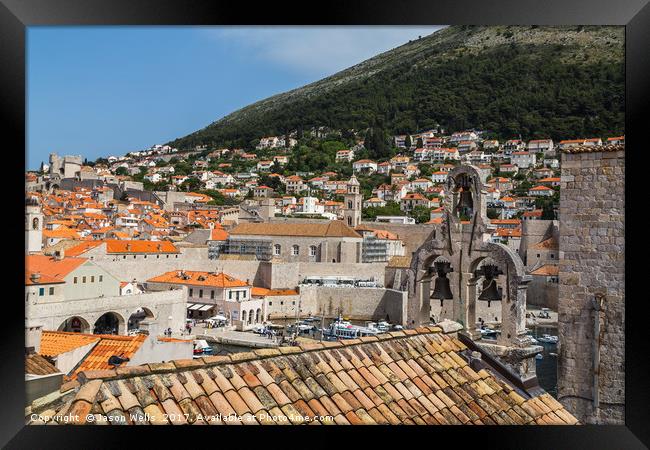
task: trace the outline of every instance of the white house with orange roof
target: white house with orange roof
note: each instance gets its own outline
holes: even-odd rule
[[[390,174],[391,170],[392,170],[392,166],[390,162],[386,161],[386,162],[379,163],[377,166],[377,173],[386,175]]]
[[[224,186],[228,185],[235,182],[234,178],[231,174],[227,174],[217,170],[211,172],[211,176],[210,178],[214,183],[223,185]]]
[[[530,140],[528,143],[528,151],[535,153],[541,152],[546,153],[550,152],[554,150],[554,144],[552,139],[538,139],[536,140]]]
[[[477,148],[477,144],[476,141],[471,140],[465,140],[458,142],[457,148],[460,153],[465,153],[470,152]]]
[[[418,193],[409,193],[404,196],[400,201],[400,210],[406,212],[410,212],[417,206],[423,206],[427,208],[431,207],[431,201],[423,195]]]
[[[429,149],[441,148],[444,142],[443,138],[437,137],[428,137],[423,140],[424,148]]]
[[[343,161],[352,161],[354,157],[354,151],[349,149],[345,149],[347,150],[341,150],[337,151],[335,158],[336,162]]]
[[[307,189],[307,185],[306,185],[301,177],[296,175],[290,176],[285,178],[286,193],[299,193]]]
[[[393,168],[402,168],[402,169],[409,165],[411,159],[407,156],[398,155],[391,158],[390,162]]]
[[[377,207],[382,207],[386,206],[386,201],[381,199],[377,197],[373,197],[373,198],[368,199],[363,202],[363,206],[364,208]]]
[[[460,156],[459,152],[457,148],[438,148],[433,150],[432,156],[432,160],[436,161],[453,160],[460,160]]]
[[[607,138],[606,143],[606,144],[611,145],[616,145],[625,144],[625,136],[623,135],[621,136],[611,137]]]
[[[535,197],[548,197],[553,196],[554,192],[555,192],[553,189],[546,186],[539,185],[529,189],[528,194],[529,195]]]
[[[274,192],[274,190],[267,186],[264,185],[260,186],[256,186],[253,190],[253,196],[256,198],[269,198],[273,196]]]
[[[497,140],[484,140],[482,143],[482,147],[484,150],[488,150],[492,151],[500,149],[499,148],[499,141]]]
[[[511,163],[515,165],[520,168],[525,168],[534,167],[536,164],[536,154],[532,152],[526,151],[518,151],[512,153],[510,159]]]
[[[415,161],[421,162],[423,161],[430,160],[431,158],[432,152],[430,149],[426,148],[417,148],[414,150],[413,159]]]
[[[486,184],[497,189],[502,192],[509,191],[513,189],[513,185],[512,181],[508,178],[502,177],[496,177],[488,180]]]
[[[378,198],[385,201],[393,201],[397,202],[403,198],[407,194],[408,190],[406,185],[394,185],[382,184],[373,190],[373,195]]]
[[[565,149],[578,146],[585,145],[585,139],[571,139],[569,140],[561,140],[558,145],[558,148],[563,149]]]
[[[463,131],[461,132],[454,132],[451,136],[449,140],[451,142],[471,141],[475,141],[478,139],[478,135],[476,132],[472,131]]]
[[[363,159],[354,162],[352,166],[355,173],[360,173],[371,174],[377,171],[377,162],[367,159]]]
[[[518,139],[510,139],[505,142],[503,147],[503,151],[504,155],[509,156],[513,153],[523,151],[526,149],[526,144],[522,140]]]
[[[541,184],[547,186],[555,187],[559,187],[561,183],[561,178],[559,177],[547,177],[539,180],[537,181]]]
[[[424,178],[419,178],[415,180],[408,183],[407,187],[412,191],[416,191],[420,190],[424,192],[428,190],[429,188],[433,186],[433,185],[432,181]]]
[[[410,164],[403,169],[403,174],[407,177],[409,178],[415,176],[419,176],[420,172],[420,171],[416,165]]]
[[[270,171],[271,168],[274,163],[272,160],[263,160],[258,162],[256,166],[258,171],[264,171],[262,172]]]
[[[587,146],[600,146],[603,144],[601,138],[589,138],[584,140],[584,145]]]
[[[504,196],[499,199],[500,203],[502,204],[504,208],[512,209],[516,208],[516,199],[512,197],[508,196]]]
[[[185,271],[180,270],[167,272],[147,280],[147,288],[154,290],[166,290],[174,286],[183,286],[187,288],[187,293],[188,312],[191,317],[199,319],[209,318],[217,314],[223,315],[240,329],[249,329],[266,321],[266,306],[263,299],[253,297],[252,292],[253,287],[249,280],[244,281],[222,272]]]
[[[519,170],[519,166],[512,164],[501,164],[499,167],[499,172],[515,174],[517,174]]]

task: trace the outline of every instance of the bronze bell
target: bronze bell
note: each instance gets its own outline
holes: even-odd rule
[[[488,301],[488,308],[490,305],[491,301],[498,301],[502,300],[502,296],[501,289],[497,287],[496,277],[504,273],[495,265],[490,264],[486,264],[474,272],[476,277],[483,276],[484,278],[481,292],[477,300]]]
[[[460,197],[458,207],[460,210],[465,211],[473,209],[473,201],[470,189],[462,188],[462,191],[460,193]]]
[[[450,262],[444,261],[434,262],[435,269],[437,276],[435,280],[434,289],[429,299],[439,299],[442,307],[444,299],[454,299],[450,287],[450,281],[447,277],[447,273],[453,272]]]

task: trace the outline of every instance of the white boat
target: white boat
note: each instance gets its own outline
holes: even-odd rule
[[[206,340],[193,340],[194,347],[193,352],[193,358],[201,358],[202,356],[211,355],[213,352],[212,347],[208,344]]]
[[[539,360],[543,359],[543,355],[542,354],[538,354],[534,357],[538,360]]]
[[[345,321],[339,318],[338,320],[330,324],[329,328],[323,329],[323,335],[326,337],[338,339],[353,339],[364,336],[373,336],[379,334],[379,331],[375,328],[364,327],[353,325],[348,321]]]
[[[539,342],[553,344],[557,344],[559,339],[558,336],[554,336],[546,334],[543,334],[542,337],[538,337],[537,339]]]
[[[376,323],[374,322],[369,322],[365,325],[368,329],[377,330],[379,334],[380,333],[384,333],[390,331],[391,327],[390,323],[383,321],[381,321]]]
[[[482,336],[495,336],[498,332],[495,330],[487,328],[480,328],[479,330]]]

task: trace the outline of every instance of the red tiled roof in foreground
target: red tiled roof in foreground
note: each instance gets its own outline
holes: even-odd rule
[[[60,392],[67,392],[58,403],[44,405],[31,411],[27,418],[29,424],[42,424],[44,415],[48,417],[77,416],[81,423],[87,423],[87,414],[93,414],[98,423],[190,424],[223,423],[272,424],[299,424],[308,423],[337,424],[576,424],[577,420],[548,394],[530,398],[494,374],[488,366],[477,371],[471,368],[463,354],[470,350],[459,340],[443,334],[439,327],[424,327],[414,330],[407,330],[341,342],[305,343],[300,346],[258,350],[226,356],[216,356],[80,373],[77,380],[64,385]],[[32,412],[42,416],[37,420],[30,419]]]

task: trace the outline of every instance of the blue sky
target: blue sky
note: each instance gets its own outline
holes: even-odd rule
[[[101,156],[118,155],[181,137],[257,100],[315,81],[385,51],[435,31],[441,27],[421,27],[29,27],[27,40],[27,168],[36,169],[53,151],[62,154],[80,154],[92,161]]]

